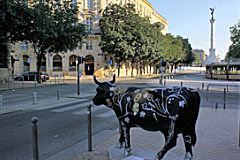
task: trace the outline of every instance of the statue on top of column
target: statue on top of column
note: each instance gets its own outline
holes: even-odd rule
[[[214,19],[213,16],[215,8],[209,8],[211,11],[212,19]]]

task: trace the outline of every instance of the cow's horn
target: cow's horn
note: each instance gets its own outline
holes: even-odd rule
[[[94,76],[94,81],[97,85],[101,85],[100,84],[99,80],[98,82],[95,75]]]
[[[115,83],[115,73],[113,76],[113,80],[109,82],[112,84]]]

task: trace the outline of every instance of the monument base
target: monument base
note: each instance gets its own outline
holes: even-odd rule
[[[110,148],[109,146],[109,159],[112,160],[153,160],[155,157],[158,151],[150,151],[145,149],[139,148],[133,146],[132,149],[130,156],[126,157],[124,155],[124,148],[119,148],[115,146],[111,146]],[[180,157],[175,154],[172,151],[171,153],[167,153],[163,159],[168,160],[168,159],[171,160],[181,159],[184,157]]]
[[[213,58],[210,57],[206,59],[208,60],[205,61],[206,64],[217,63],[219,62],[218,59],[213,57]]]

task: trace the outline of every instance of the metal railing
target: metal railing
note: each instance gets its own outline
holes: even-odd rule
[[[14,80],[12,76],[8,77],[8,80],[4,82],[0,83],[0,90],[3,89],[13,89],[22,88],[35,87],[49,85],[54,85],[63,84],[65,83],[65,79],[64,75],[55,75],[51,77],[50,76],[49,80],[43,81],[45,82],[38,83],[36,78],[35,77],[34,81],[25,81],[24,79],[22,80]]]

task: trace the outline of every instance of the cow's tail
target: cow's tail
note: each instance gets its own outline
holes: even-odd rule
[[[199,112],[200,102],[200,97],[198,92],[193,92],[193,98],[194,96],[192,103],[192,119],[190,124],[189,127],[187,127],[183,133],[184,138],[186,136],[190,136],[191,138],[191,143],[193,147],[196,143],[197,139],[196,132],[195,128]]]

